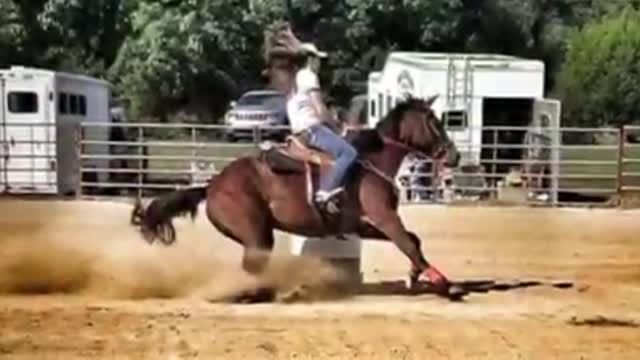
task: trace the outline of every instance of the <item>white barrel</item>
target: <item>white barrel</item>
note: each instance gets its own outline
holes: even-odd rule
[[[321,258],[346,272],[350,280],[358,283],[362,283],[361,262],[361,254],[362,240],[356,235],[345,235],[346,240],[341,240],[334,237],[328,237],[318,238],[293,235],[290,242],[290,250],[295,255],[299,255],[317,257]]]

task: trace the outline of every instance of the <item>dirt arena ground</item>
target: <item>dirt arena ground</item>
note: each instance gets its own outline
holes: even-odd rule
[[[178,243],[173,247],[149,246],[128,226],[130,205],[123,203],[1,200],[0,209],[0,359],[10,359],[466,359],[640,359],[640,211],[550,209],[406,207],[401,212],[408,225],[423,238],[423,248],[430,259],[456,280],[540,281],[544,285],[469,295],[464,302],[452,302],[427,294],[415,296],[372,293],[357,296],[291,304],[234,305],[219,301],[232,292],[266,283],[284,291],[304,282],[320,293],[337,275],[319,262],[285,256],[287,236],[279,234],[276,257],[266,276],[254,280],[240,272],[240,247],[221,236],[201,217],[196,222],[178,221]],[[403,279],[409,263],[391,244],[366,242],[363,248],[363,269],[366,284]],[[571,288],[557,288],[547,284],[559,281],[572,282]]]

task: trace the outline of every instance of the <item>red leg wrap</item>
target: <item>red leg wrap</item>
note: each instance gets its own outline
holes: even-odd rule
[[[431,282],[436,285],[447,285],[449,284],[449,280],[436,268],[433,266],[431,266],[425,270],[425,273],[430,282]]]

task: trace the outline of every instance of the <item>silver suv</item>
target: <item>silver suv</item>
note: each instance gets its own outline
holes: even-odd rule
[[[286,99],[281,93],[271,90],[256,90],[247,92],[236,101],[230,103],[231,108],[225,116],[225,123],[226,127],[225,134],[226,139],[230,141],[235,141],[239,138],[246,138],[253,139],[255,128],[260,126],[260,135],[262,139],[273,138],[277,140],[283,140],[285,135],[291,132],[288,129],[289,122],[286,113]]]

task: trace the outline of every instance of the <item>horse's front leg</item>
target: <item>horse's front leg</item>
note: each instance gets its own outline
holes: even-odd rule
[[[372,220],[373,226],[368,226],[359,231],[359,235],[365,238],[376,238],[386,240],[390,240],[408,257],[412,264],[407,285],[411,290],[416,289],[421,276],[426,276],[427,280],[431,283],[437,293],[451,298],[463,295],[462,290],[458,286],[453,286],[446,276],[435,267],[434,265],[427,261],[421,249],[421,242],[417,235],[406,230],[401,220],[396,213],[379,221]]]
[[[363,222],[363,223],[358,231],[358,235],[363,238],[379,240],[391,241],[391,238],[377,228],[370,224]],[[422,272],[419,266],[415,266],[412,259],[412,265],[410,269],[406,283],[407,287],[412,290],[416,289],[418,284],[419,279]],[[421,252],[421,241],[413,232],[407,232],[407,234],[417,249],[417,259],[425,258]],[[417,260],[419,264],[423,260]],[[424,262],[424,263],[429,264],[425,259]]]

